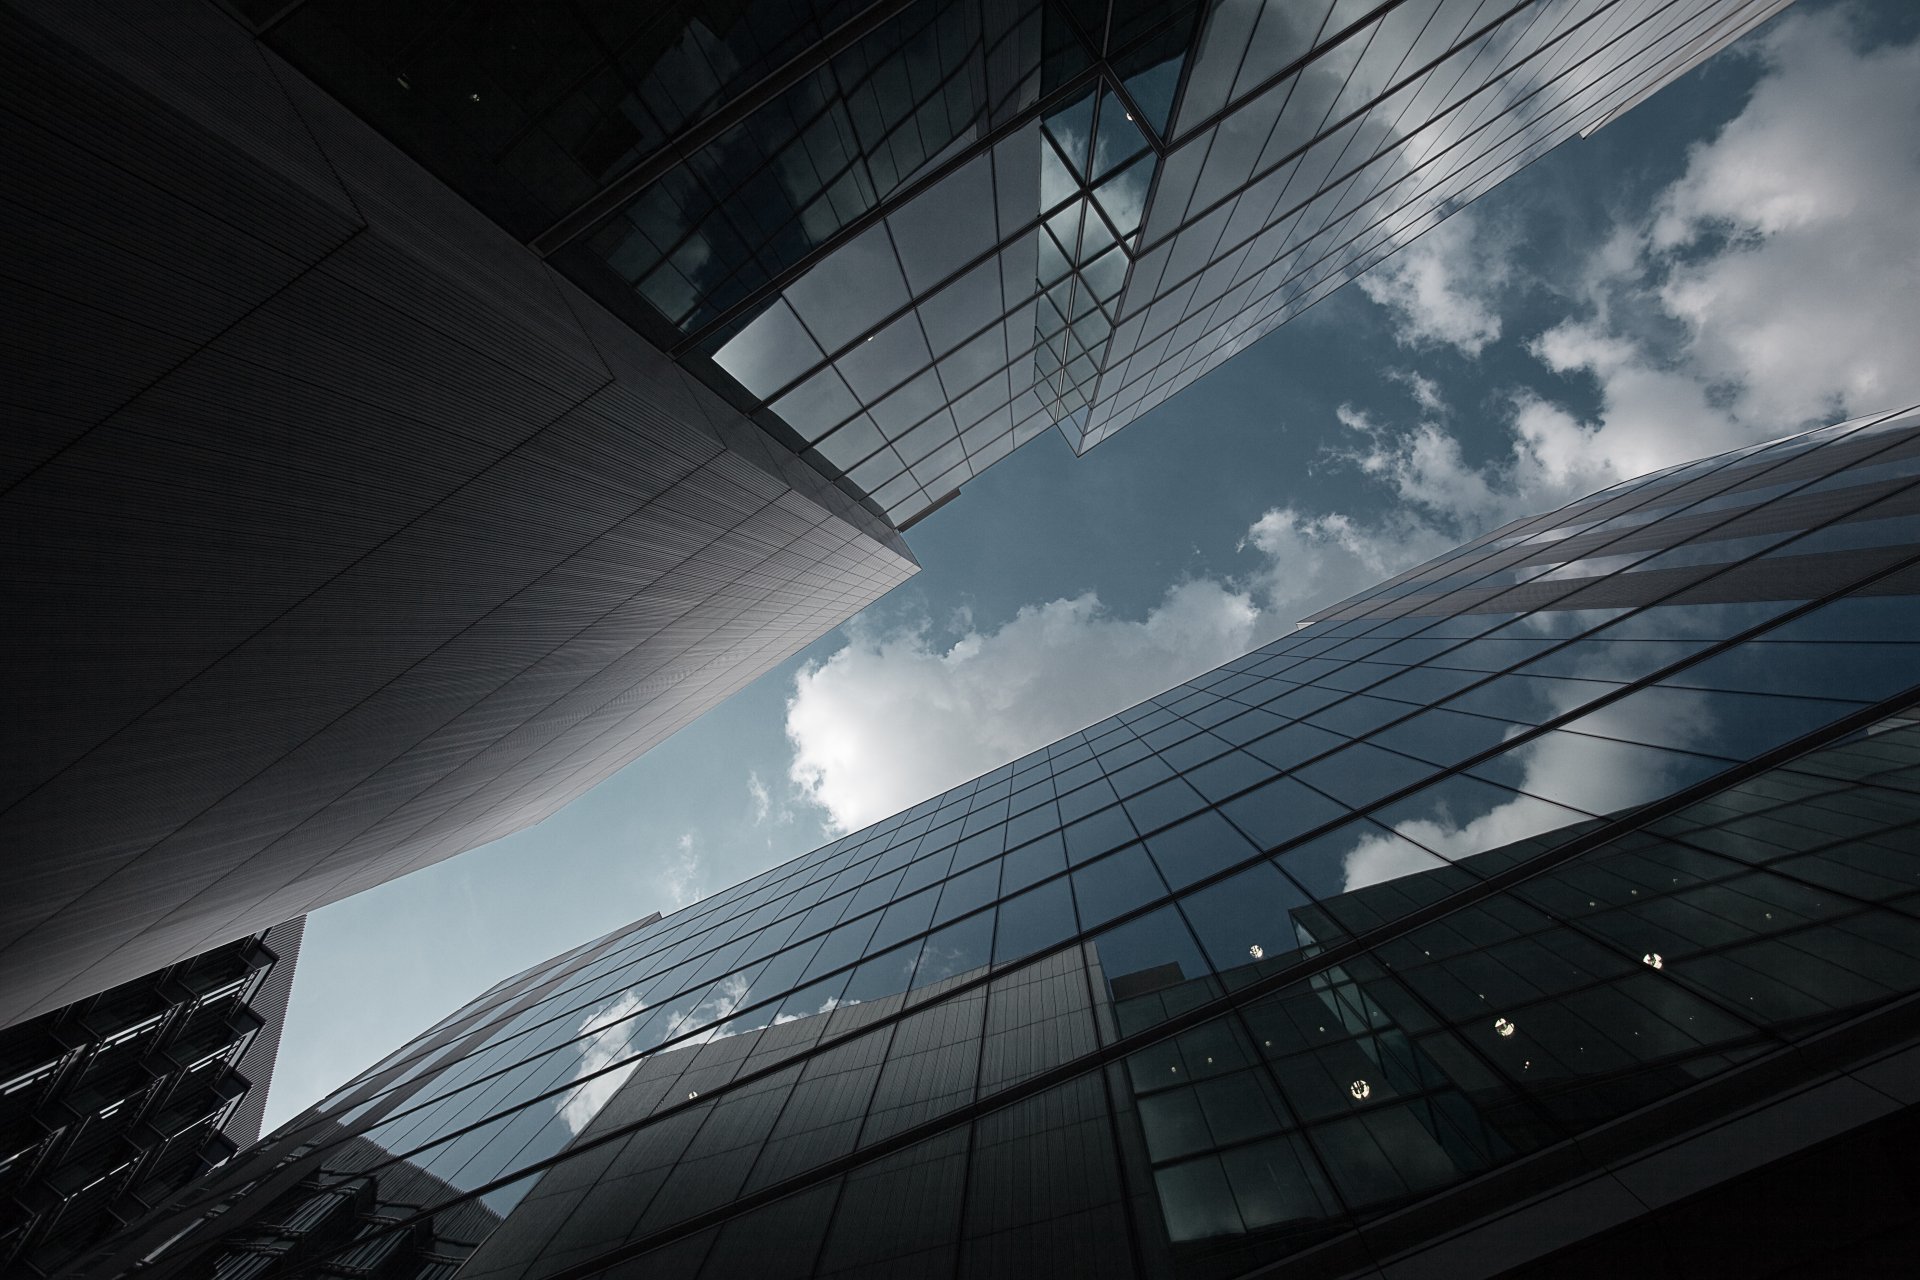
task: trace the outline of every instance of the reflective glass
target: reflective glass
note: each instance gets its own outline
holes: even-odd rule
[[[1082,930],[1091,928],[1164,895],[1166,890],[1157,872],[1141,846],[1135,845],[1077,868],[1071,876]]]

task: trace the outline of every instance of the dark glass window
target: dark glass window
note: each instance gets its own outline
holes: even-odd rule
[[[1185,887],[1213,873],[1254,856],[1260,851],[1216,812],[1207,811],[1149,837],[1147,845],[1167,882],[1177,888]]]
[[[1008,898],[1000,904],[993,956],[996,964],[1008,962],[1050,947],[1072,936],[1075,931],[1073,903],[1068,883],[1062,878]]]
[[[1083,930],[1098,926],[1129,910],[1165,895],[1166,889],[1142,846],[1134,845],[1080,867],[1071,877],[1079,912],[1080,926]]]

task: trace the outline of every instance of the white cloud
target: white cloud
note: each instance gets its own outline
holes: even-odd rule
[[[1414,369],[1391,371],[1388,376],[1393,380],[1406,386],[1415,403],[1424,415],[1442,416],[1447,410],[1440,386],[1436,381],[1421,374]]]
[[[1339,527],[1335,554],[1428,530],[1464,538],[1510,518],[1555,507],[1625,478],[1845,416],[1898,407],[1920,398],[1920,369],[1911,356],[1920,324],[1920,130],[1920,44],[1857,51],[1844,10],[1790,14],[1749,47],[1764,69],[1740,115],[1690,151],[1685,172],[1641,211],[1627,216],[1576,266],[1571,294],[1580,312],[1526,341],[1525,350],[1552,374],[1590,378],[1599,408],[1588,418],[1525,389],[1510,393],[1507,451],[1489,461],[1470,465],[1446,422],[1443,389],[1418,372],[1397,372],[1423,416],[1412,427],[1387,427],[1349,405],[1340,410],[1354,445],[1336,455],[1383,483],[1402,511],[1389,522],[1279,512],[1305,528]],[[1392,312],[1408,345],[1449,342],[1474,355],[1501,331],[1489,308],[1505,273],[1487,269],[1485,235],[1458,215],[1361,282],[1363,291]]]
[[[1396,342],[1414,348],[1449,346],[1472,358],[1501,336],[1502,322],[1493,302],[1508,276],[1505,253],[1488,236],[1472,210],[1458,212],[1360,277],[1357,284],[1368,297],[1394,314]]]
[[[1372,515],[1277,504],[1249,527],[1241,545],[1262,559],[1245,577],[1181,582],[1142,620],[1114,617],[1092,593],[1030,606],[996,629],[957,617],[958,640],[938,640],[930,626],[856,629],[844,649],[800,672],[787,713],[794,785],[840,828],[857,827],[1034,748],[1282,632],[1297,618],[1518,516],[1551,509],[1624,478],[1841,416],[1920,400],[1912,337],[1920,331],[1920,129],[1920,45],[1857,52],[1843,13],[1791,14],[1757,41],[1764,74],[1738,117],[1690,152],[1685,173],[1648,205],[1628,215],[1576,265],[1569,294],[1579,314],[1527,339],[1524,349],[1548,373],[1591,380],[1597,409],[1585,415],[1524,388],[1506,393],[1503,442],[1489,458],[1471,457],[1451,427],[1446,390],[1426,371],[1395,372],[1419,413],[1412,426],[1390,425],[1352,405],[1341,406],[1342,441],[1330,457],[1373,481],[1387,501]],[[1402,345],[1479,355],[1506,331],[1495,305],[1507,291],[1512,246],[1476,212],[1455,216],[1360,280],[1361,291],[1391,312]],[[1516,838],[1484,817],[1468,839]]]
[[[629,991],[588,1016],[578,1027],[579,1033],[592,1033],[574,1073],[574,1078],[583,1080],[580,1086],[557,1099],[560,1115],[574,1135],[580,1134],[619,1089],[638,1063],[637,1057],[611,1070],[606,1070],[625,1053],[631,1037],[638,1024],[633,1020],[646,1006]]]
[[[1731,408],[1737,420],[1782,423],[1897,407],[1916,395],[1915,335],[1920,333],[1920,237],[1915,233],[1920,178],[1920,42],[1860,51],[1845,9],[1790,13],[1753,46],[1767,69],[1743,111],[1712,140],[1693,149],[1686,173],[1662,195],[1645,235],[1646,254],[1665,274],[1658,291],[1662,307],[1687,327],[1687,358],[1702,382],[1735,387]]]
[[[756,825],[763,824],[768,820],[771,808],[771,798],[769,790],[756,771],[750,771],[747,785],[749,794],[751,821]]]
[[[1748,47],[1764,70],[1741,114],[1690,151],[1686,170],[1641,217],[1625,219],[1587,262],[1580,288],[1589,313],[1553,327],[1530,343],[1532,353],[1557,374],[1588,374],[1600,390],[1601,410],[1592,424],[1536,418],[1534,442],[1540,453],[1629,476],[1821,421],[1903,406],[1920,396],[1913,344],[1920,327],[1920,241],[1913,212],[1920,201],[1920,43],[1857,51],[1845,9],[1789,14]]]
[[[1178,584],[1140,621],[1115,617],[1092,592],[1026,607],[997,629],[970,628],[948,644],[925,623],[891,628],[855,625],[844,648],[798,672],[785,726],[794,752],[790,776],[801,794],[826,810],[830,826],[854,829],[1031,750],[1154,692],[1225,661],[1289,626],[1235,585],[1201,577]]]
[[[673,853],[663,860],[659,876],[659,888],[669,904],[662,910],[671,911],[690,904],[700,897],[703,878],[703,859],[697,847],[697,839],[694,832],[686,831],[676,840]]]
[[[1364,523],[1341,513],[1310,515],[1290,506],[1268,510],[1250,528],[1242,544],[1265,554],[1269,563],[1259,576],[1259,592],[1272,612],[1295,619],[1380,581],[1451,546],[1454,540],[1438,529],[1408,514]]]

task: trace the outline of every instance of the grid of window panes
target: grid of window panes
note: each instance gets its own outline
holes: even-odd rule
[[[1150,78],[1104,79],[1022,125],[817,262],[715,351],[717,361],[898,520],[907,518],[1034,435],[1056,424],[1084,451],[1619,103],[1672,75],[1675,53],[1701,40],[1723,43],[1780,6],[1777,0],[1524,4],[1452,0],[1361,7],[1318,0],[1307,5],[1221,5],[1209,12],[1193,54],[1156,69],[1173,83],[1188,62],[1180,98],[1153,95]]]
[[[1212,672],[696,905],[590,942],[487,993],[293,1123],[195,1194],[206,1205],[287,1158],[346,1174],[407,1167],[507,1218],[462,1274],[513,1277],[647,1253],[649,1274],[737,1275],[771,1239],[811,1251],[799,1271],[991,1274],[1009,1258],[1060,1255],[1110,1274],[1224,1273],[1348,1231],[1371,1216],[1535,1152],[1916,989],[1920,732],[1905,718],[1920,666],[1920,409],[1772,442],[1639,479],[1495,532]],[[1844,742],[1729,784],[1714,779],[1788,743],[1846,730]],[[1488,877],[1565,847],[1574,855],[1511,889]],[[1620,820],[1692,788],[1703,798],[1651,825]],[[218,1218],[175,1256],[217,1247]]]
[[[648,317],[681,359],[712,359],[744,389],[743,407],[769,410],[796,433],[811,460],[904,523],[1055,424],[1084,451],[1560,142],[1603,121],[1785,6],[1788,0],[1226,0],[1151,5],[1130,0],[920,0],[902,5],[762,0],[735,5],[545,6],[538,17],[508,0],[305,0],[268,26],[268,41],[610,306]]]

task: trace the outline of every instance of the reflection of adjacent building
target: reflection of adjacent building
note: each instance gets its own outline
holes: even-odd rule
[[[4,210],[9,308],[36,321],[18,336],[0,518],[8,521],[6,676],[16,754],[0,777],[0,842],[31,868],[0,907],[0,1024],[29,1018],[535,823],[912,574],[900,532],[1016,448],[1055,429],[1086,450],[1561,141],[1598,124],[1780,8],[1779,0],[1594,0],[1119,4],[994,0],[527,5],[520,0],[16,0],[0,28],[17,67],[1,105],[8,169],[45,176]]]
[[[71,1274],[198,1278],[294,1184],[421,1176],[426,1198],[397,1213],[356,1213],[355,1251],[475,1204],[503,1220],[460,1269],[465,1280],[648,1276],[1081,1274],[1159,1276],[1470,1274],[1671,1253],[1702,1207],[1769,1195],[1780,1258],[1816,1238],[1851,1265],[1920,1221],[1893,1193],[1845,1207],[1779,1199],[1805,1161],[1889,1167],[1912,1116],[1920,963],[1920,743],[1914,727],[1920,597],[1920,410],[1815,431],[1654,475],[1506,527],[1210,673],[688,908],[611,932],[499,985],[122,1233]]]
[[[0,1234],[0,1270],[23,1275],[49,1274],[102,1238],[143,1214],[198,1175],[256,1141],[304,923],[296,921],[256,937],[243,939],[0,1033]]]
[[[500,1218],[479,1202],[465,1202],[428,1217],[416,1217],[419,1210],[448,1200],[455,1190],[410,1166],[387,1164],[376,1173],[313,1170],[296,1181],[280,1178],[274,1190],[263,1191],[245,1223],[231,1229],[209,1271],[220,1280],[267,1280],[311,1274],[415,1280],[450,1280],[472,1254],[474,1247],[500,1225]],[[341,1165],[375,1164],[378,1153],[365,1152],[363,1140],[349,1139],[338,1148]]]
[[[1332,1205],[1388,1212],[1694,1087],[1911,989],[1920,973],[1920,866],[1913,854],[1920,831],[1920,732],[1896,714],[1846,742],[1744,782],[1411,932],[1387,928],[1359,959],[1325,967],[1220,1019],[1129,1058],[1127,1072],[1175,1258],[1226,1269],[1326,1239]],[[1260,957],[1218,976],[1188,977],[1176,963],[1110,981],[1118,1023],[1147,1028],[1262,979],[1312,969],[1323,939],[1346,940],[1355,928],[1406,916],[1406,902],[1440,896],[1396,880],[1295,909],[1275,927]],[[1500,867],[1540,850],[1487,850]],[[1899,913],[1873,911],[1871,898],[1903,903]]]

